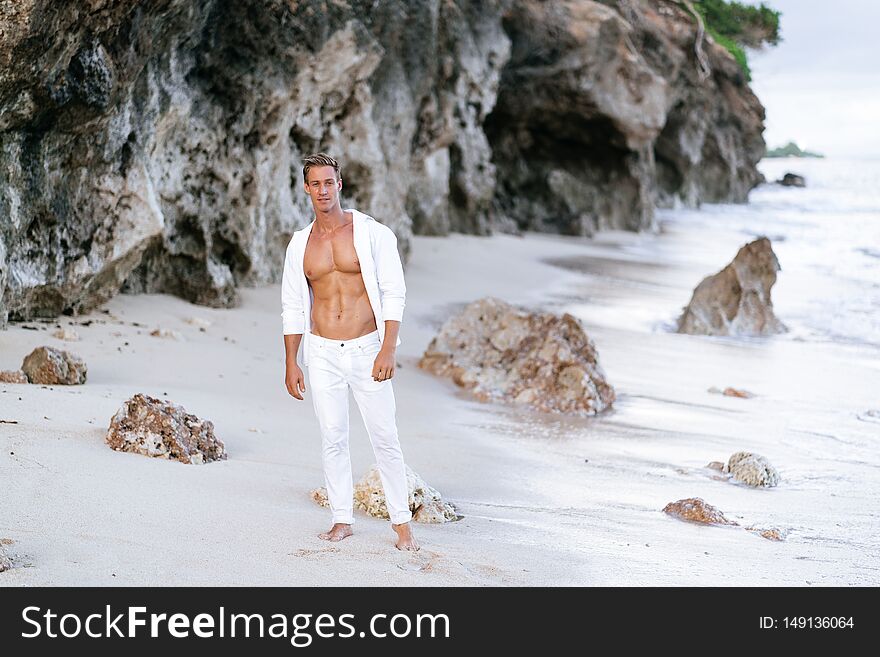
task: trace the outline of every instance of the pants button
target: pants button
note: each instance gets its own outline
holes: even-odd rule
[[[344,343],[341,343],[341,346],[344,346]]]

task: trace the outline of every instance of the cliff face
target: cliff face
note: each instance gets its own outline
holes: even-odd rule
[[[412,233],[437,234],[530,228],[584,234],[604,225],[638,230],[651,226],[655,203],[743,200],[758,178],[763,110],[725,50],[706,42],[712,75],[702,80],[693,55],[694,19],[671,2],[514,1],[510,0],[343,1],[247,0],[0,0],[0,321],[87,311],[121,290],[172,293],[202,304],[224,306],[236,303],[236,287],[277,281],[290,232],[312,220],[311,208],[301,189],[301,156],[321,149],[341,160],[345,200],[393,227],[406,258]]]
[[[678,3],[611,0],[603,3],[568,0],[541,2],[518,0],[503,14],[503,24],[513,43],[511,58],[503,70],[497,103],[485,125],[498,171],[495,204],[498,216],[512,220],[518,227],[586,235],[607,227],[641,230],[652,227],[655,205],[672,205],[677,199],[688,205],[722,201],[745,202],[749,190],[760,180],[755,165],[763,155],[763,108],[747,85],[737,62],[719,45],[702,42],[709,69],[702,69],[695,57],[696,22]]]

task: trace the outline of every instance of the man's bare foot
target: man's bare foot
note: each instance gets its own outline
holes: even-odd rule
[[[318,537],[324,540],[334,541],[339,541],[353,534],[350,524],[339,523],[335,523],[329,531],[319,534]]]
[[[399,524],[392,524],[392,527],[398,535],[398,539],[395,545],[399,550],[405,550],[416,551],[420,549],[420,547],[416,541],[412,533],[411,527],[409,522],[405,523]]]

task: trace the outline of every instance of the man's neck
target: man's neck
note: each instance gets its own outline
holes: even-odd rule
[[[315,228],[321,233],[329,233],[333,232],[340,227],[346,225],[349,221],[347,214],[342,210],[340,205],[336,205],[333,209],[327,212],[316,212],[315,219]]]

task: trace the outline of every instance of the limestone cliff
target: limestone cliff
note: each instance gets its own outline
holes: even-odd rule
[[[411,234],[534,229],[586,234],[604,226],[649,229],[657,203],[743,200],[758,178],[763,111],[728,52],[706,41],[711,73],[703,77],[694,55],[695,20],[674,1],[487,0],[0,0],[0,321],[88,311],[119,291],[168,292],[208,306],[235,305],[236,287],[279,281],[284,249],[292,231],[311,220],[310,205],[301,190],[301,156],[317,150],[332,152],[341,162],[346,202],[392,226],[406,258]]]

